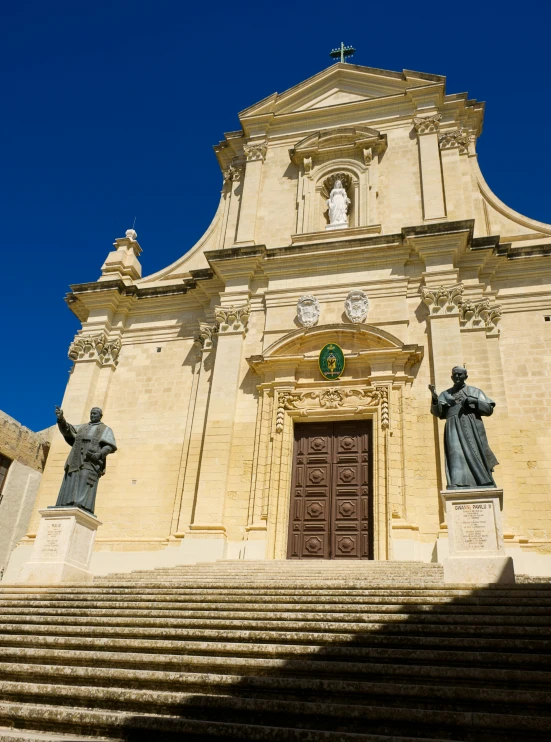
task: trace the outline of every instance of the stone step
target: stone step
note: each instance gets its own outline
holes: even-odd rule
[[[328,610],[324,611],[298,611],[208,610],[194,610],[126,609],[96,609],[93,613],[94,618],[146,618],[175,619],[201,625],[242,622],[252,623],[259,622],[268,625],[284,622],[302,622],[343,624],[347,623],[357,625],[368,623],[403,621],[406,617],[410,626],[417,623],[432,624],[455,624],[464,616],[471,625],[475,624],[500,626],[515,625],[519,620],[518,616],[500,612],[494,613],[487,611],[481,613],[464,610],[456,612],[432,611],[410,611],[406,608],[386,611],[379,605],[376,609],[369,612]],[[17,616],[61,617],[66,618],[79,617],[86,618],[90,617],[90,611],[86,609],[39,609],[5,608],[0,615],[0,623]],[[549,612],[533,613],[528,608],[522,615],[523,626],[540,626],[544,627],[549,625]]]
[[[420,737],[381,735],[377,734],[336,732],[323,730],[297,729],[207,720],[186,719],[179,716],[130,713],[126,712],[75,708],[55,708],[45,705],[2,702],[0,706],[0,721],[5,719],[28,725],[34,724],[39,728],[46,723],[51,728],[70,730],[109,732],[109,739],[132,739],[132,742],[151,741],[151,734],[162,735],[163,742],[175,742],[185,735],[187,740],[213,739],[247,740],[263,742],[338,742],[419,742]],[[451,738],[431,737],[432,742],[451,742]]]
[[[251,612],[256,613],[264,612],[275,613],[283,612],[296,613],[328,613],[333,606],[338,606],[338,613],[349,613],[366,612],[412,614],[420,613],[485,615],[532,616],[542,615],[549,616],[551,606],[538,604],[524,605],[506,605],[452,604],[442,601],[425,604],[396,601],[391,605],[386,601],[357,600],[345,605],[336,601],[328,603],[302,601],[297,598],[295,602],[278,601],[248,602],[250,601],[228,602],[209,601],[209,607],[205,607],[205,601],[188,602],[184,601],[133,600],[123,601],[44,601],[40,603],[29,601],[23,604],[16,601],[0,601],[0,612],[5,615],[23,613],[40,613],[44,615],[55,615],[61,610],[69,615],[72,610],[77,615],[84,615],[89,612],[105,615],[112,612],[116,615],[128,615],[137,611],[166,611],[167,615],[182,612],[201,614],[217,605],[222,607],[217,613]]]
[[[10,663],[43,664],[47,663],[64,664],[68,666],[117,668],[166,669],[191,672],[212,672],[234,674],[309,675],[358,680],[371,677],[432,679],[447,683],[450,679],[482,685],[491,684],[506,685],[513,682],[520,688],[536,687],[542,690],[551,689],[551,672],[527,667],[522,669],[508,668],[461,666],[431,664],[420,664],[412,659],[411,663],[398,661],[394,662],[388,657],[380,662],[335,661],[304,659],[275,659],[251,657],[221,656],[199,656],[126,652],[68,650],[47,648],[43,649],[23,647],[0,647],[0,665],[4,668]]]
[[[0,643],[9,643],[11,635],[34,637],[44,636],[55,637],[83,637],[82,642],[92,638],[134,638],[186,642],[195,642],[199,645],[220,641],[234,643],[277,643],[285,645],[317,645],[323,647],[327,645],[368,646],[441,647],[444,639],[447,648],[517,652],[551,652],[551,632],[547,632],[547,639],[511,638],[505,635],[496,638],[493,628],[488,636],[481,636],[477,628],[477,636],[457,637],[450,633],[439,633],[422,635],[420,631],[396,633],[371,631],[356,635],[341,633],[259,631],[178,629],[135,627],[86,626],[84,630],[81,625],[74,626],[69,624],[49,625],[14,623],[0,625]]]
[[[267,631],[277,631],[346,632],[351,636],[371,631],[390,633],[439,635],[443,637],[450,635],[496,636],[496,622],[492,619],[482,623],[478,620],[470,625],[464,622],[446,623],[442,621],[410,622],[407,617],[387,616],[383,615],[380,620],[367,621],[363,623],[340,623],[311,621],[305,622],[292,621],[242,620],[237,621],[152,618],[145,616],[125,618],[115,617],[71,617],[70,624],[74,626],[80,626],[84,632],[90,626],[133,627],[157,627],[165,629],[170,628],[184,630],[192,627],[194,632],[200,629],[226,631],[236,630]],[[547,625],[525,626],[516,621],[509,625],[499,625],[499,636],[533,637],[548,638],[551,633]],[[36,616],[28,615],[0,617],[0,625],[10,620],[14,624],[20,618],[22,623],[35,623],[41,626],[46,626],[52,624],[66,626],[69,620],[61,612],[59,616]]]
[[[474,597],[503,598],[515,600],[519,598],[551,598],[551,589],[536,590],[532,585],[521,585],[508,588],[495,585],[473,588],[473,585],[456,587],[433,585],[425,588],[410,584],[395,587],[375,586],[366,587],[363,583],[329,588],[325,585],[314,587],[301,584],[296,587],[283,582],[281,586],[263,585],[250,582],[245,584],[228,586],[225,582],[215,587],[189,587],[185,584],[162,583],[145,584],[138,587],[127,585],[88,586],[79,584],[70,585],[28,586],[15,585],[8,588],[0,587],[0,596],[18,597],[25,599],[30,596],[66,596],[70,597],[116,595],[116,596],[139,595],[190,595],[236,596],[247,595],[337,596],[342,598],[352,595],[358,596],[427,597],[442,597],[451,599],[465,597]]]
[[[86,686],[34,685],[23,683],[0,683],[0,696],[6,704],[30,699],[32,704],[41,704],[55,698],[60,713],[93,707],[97,713],[101,708],[107,714],[114,706],[119,713],[138,713],[142,716],[188,719],[196,721],[216,717],[235,723],[247,722],[251,725],[273,728],[285,717],[287,727],[316,730],[320,728],[334,732],[358,734],[364,730],[388,735],[404,733],[408,728],[422,729],[428,738],[447,733],[455,736],[459,730],[469,727],[470,739],[496,731],[502,739],[505,733],[510,740],[512,734],[529,734],[534,739],[543,739],[542,735],[549,731],[550,717],[507,713],[487,713],[393,707],[390,717],[388,707],[363,704],[342,704],[299,700],[259,699],[242,696],[219,695]]]
[[[385,681],[368,679],[363,681],[290,676],[285,677],[273,676],[182,672],[121,668],[85,667],[48,664],[2,663],[0,667],[4,682],[28,682],[31,676],[34,683],[48,685],[134,688],[188,692],[199,692],[212,695],[240,695],[257,698],[279,698],[309,700],[325,699],[335,702],[361,705],[376,700],[378,705],[395,706],[407,706],[419,704],[429,708],[468,709],[493,707],[502,712],[507,709],[517,709],[523,715],[535,709],[538,715],[551,715],[551,690],[544,690],[472,685],[450,680],[444,684],[427,676],[422,683],[412,674],[415,682]]]
[[[73,734],[68,735],[64,734],[20,730],[4,727],[0,727],[0,742],[112,742],[113,738],[77,735]]]
[[[234,604],[254,604],[261,599],[259,595],[216,595],[200,593],[184,594],[180,590],[165,594],[142,595],[108,594],[71,596],[66,594],[55,596],[46,593],[39,595],[16,594],[8,598],[0,598],[0,609],[17,607],[23,604],[31,608],[72,606],[77,607],[105,607],[118,606],[133,607],[144,603],[153,602],[161,604],[165,607],[190,606],[209,604],[223,605]],[[370,595],[350,595],[346,597],[346,605],[377,605],[432,606],[445,605],[482,607],[486,606],[506,608],[528,606],[551,606],[551,598],[510,598],[466,596],[455,598],[452,604],[446,597],[394,596],[376,596]],[[268,599],[285,606],[304,605],[312,606],[325,605],[342,605],[343,596],[323,595],[316,596],[304,595],[262,595],[262,604]]]
[[[417,663],[434,665],[479,666],[490,664],[494,667],[510,668],[551,669],[551,653],[536,652],[477,650],[438,648],[423,649],[408,647],[361,647],[284,644],[222,642],[218,641],[206,642],[109,638],[53,636],[30,636],[0,634],[0,658],[4,649],[20,648],[67,650],[71,649],[95,653],[116,651],[119,655],[123,652],[153,655],[171,655],[175,658],[196,656],[277,658],[356,662],[368,661]]]

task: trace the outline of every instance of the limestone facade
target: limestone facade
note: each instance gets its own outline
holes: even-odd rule
[[[199,242],[168,268],[142,279],[137,235],[131,230],[116,242],[97,281],[72,286],[66,301],[83,324],[68,353],[75,363],[62,405],[68,421],[86,422],[90,406],[99,405],[119,444],[98,489],[97,514],[101,522],[91,569],[99,573],[223,558],[280,559],[286,556],[295,421],[369,419],[373,421],[373,542],[375,559],[432,561],[446,557],[447,531],[438,492],[445,486],[441,424],[431,419],[428,383],[447,389],[452,365],[467,364],[470,384],[482,388],[496,403],[496,413],[485,422],[491,444],[500,462],[494,477],[504,493],[503,525],[506,552],[514,557],[516,573],[551,574],[551,408],[544,393],[551,355],[551,226],[522,216],[504,205],[489,189],[477,164],[476,143],[482,129],[484,105],[461,94],[446,94],[444,77],[407,71],[400,73],[338,63],[282,94],[274,94],[240,113],[241,130],[227,133],[215,150],[222,172],[223,189],[215,218]],[[18,550],[17,563],[24,563],[36,533],[38,510],[56,501],[68,448],[56,431],[30,529]],[[326,200],[336,178],[341,180],[350,199],[349,227],[327,232]],[[343,348],[347,368],[337,381],[327,381],[318,370],[318,353],[330,341]],[[345,303],[351,291],[363,291],[368,300],[368,315],[360,321],[348,318]],[[319,318],[308,328],[298,320],[297,301],[311,294],[319,303]]]
[[[47,459],[51,434],[50,429],[36,433],[23,426],[13,418],[0,411],[0,465],[2,472],[0,487],[0,572],[5,569],[12,551],[27,532],[43,470]]]

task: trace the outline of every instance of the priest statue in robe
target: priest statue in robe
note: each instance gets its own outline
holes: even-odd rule
[[[106,457],[117,449],[114,435],[111,429],[101,422],[102,416],[102,410],[95,406],[90,412],[90,422],[79,425],[70,425],[65,419],[62,410],[56,406],[56,414],[58,427],[65,440],[72,448],[65,464],[64,477],[55,507],[78,507],[94,514],[95,501],[99,479],[105,473],[106,463]]]
[[[493,477],[493,469],[499,463],[489,447],[482,417],[492,415],[495,405],[479,388],[466,385],[467,373],[465,368],[456,365],[452,370],[453,387],[437,395],[434,385],[428,385],[432,395],[431,413],[437,417],[446,421],[444,433],[445,465],[448,490],[463,488],[496,488]]]

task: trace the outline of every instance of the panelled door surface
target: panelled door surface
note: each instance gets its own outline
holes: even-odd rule
[[[371,420],[295,424],[295,436],[288,549],[288,558],[349,559],[372,559]]]

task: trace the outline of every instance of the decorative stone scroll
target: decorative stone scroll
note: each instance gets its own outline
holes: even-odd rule
[[[442,117],[441,113],[437,113],[430,116],[421,117],[416,115],[413,119],[413,124],[416,130],[417,134],[421,135],[426,134],[437,133],[439,129],[439,123]]]
[[[112,364],[116,366],[118,364],[118,360],[122,345],[120,338],[113,340],[109,340],[104,332],[93,335],[89,335],[85,336],[77,335],[69,347],[68,356],[74,362],[85,360],[93,360],[97,361],[102,365]]]
[[[215,307],[215,317],[219,325],[219,332],[222,333],[233,331],[246,331],[251,310],[249,304],[239,307],[229,306],[231,307]]]
[[[213,348],[217,333],[218,333],[218,324],[211,325],[206,323],[200,323],[200,327],[199,331],[195,333],[195,338],[194,342],[198,345],[200,345],[203,350],[210,350]]]
[[[248,162],[253,161],[264,161],[266,156],[267,148],[266,143],[253,143],[251,144],[244,145],[243,149]]]
[[[297,303],[297,316],[300,323],[303,327],[310,328],[316,325],[319,319],[320,313],[320,306],[317,299],[314,295],[308,294],[302,296]]]
[[[472,136],[468,130],[462,129],[457,129],[451,131],[445,132],[439,135],[439,143],[442,150],[455,148],[459,148],[459,154],[468,154],[468,149]]]
[[[450,314],[457,311],[462,301],[462,296],[464,291],[464,287],[462,283],[446,287],[442,286],[435,288],[421,287],[421,291],[422,301],[429,307],[431,315],[441,315]]]
[[[306,416],[315,409],[333,410],[338,409],[345,409],[351,413],[360,413],[377,406],[381,406],[381,427],[386,430],[389,426],[389,410],[388,389],[384,387],[375,387],[371,388],[333,388],[303,391],[282,390],[278,392],[278,403],[276,417],[276,432],[282,433],[284,425],[285,411],[299,410],[302,416]]]
[[[345,314],[350,321],[356,324],[364,322],[367,316],[369,308],[369,301],[367,296],[363,290],[352,290],[349,293],[345,301]]]
[[[502,310],[501,305],[497,304],[492,306],[488,297],[480,301],[476,301],[462,300],[459,305],[460,322],[462,329],[471,329],[484,328],[488,334],[494,333],[499,334],[499,329],[498,325],[501,319]]]

